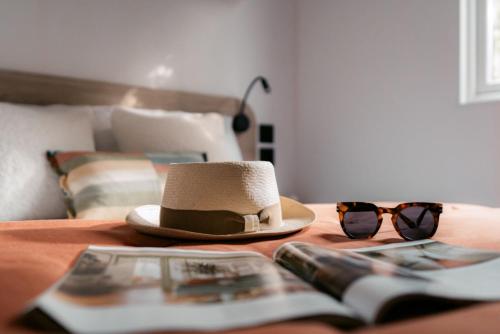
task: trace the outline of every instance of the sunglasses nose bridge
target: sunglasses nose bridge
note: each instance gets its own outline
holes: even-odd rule
[[[394,212],[395,211],[391,208],[379,208],[379,212],[383,214],[393,214]]]

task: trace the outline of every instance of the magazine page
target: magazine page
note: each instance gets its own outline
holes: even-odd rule
[[[500,300],[500,285],[496,283],[500,278],[500,253],[457,247],[430,240],[425,240],[350,250],[332,250],[305,243],[287,243],[275,252],[275,260],[310,283],[327,292],[353,309],[369,324],[382,320],[388,304],[396,300],[403,302],[405,296],[421,303],[425,296],[435,304],[437,299],[452,301],[485,301]],[[419,310],[407,310],[411,314],[419,314]]]
[[[351,310],[328,296],[318,292],[305,282],[260,254],[251,252],[217,252],[189,251],[158,248],[107,247],[90,246],[80,257],[71,271],[33,304],[70,331],[81,333],[117,333],[160,330],[218,330],[255,325],[285,319],[318,315],[332,315],[341,323],[355,316]]]

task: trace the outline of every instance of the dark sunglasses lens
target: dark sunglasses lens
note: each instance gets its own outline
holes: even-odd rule
[[[372,211],[349,211],[344,214],[344,227],[346,231],[351,237],[356,238],[365,238],[369,237],[376,232],[378,224],[378,217],[376,212]]]
[[[429,237],[433,234],[435,227],[434,217],[432,213],[429,208],[414,206],[416,207],[409,207],[404,209],[399,213],[397,221],[397,225],[401,233],[406,239],[415,240],[424,239]]]

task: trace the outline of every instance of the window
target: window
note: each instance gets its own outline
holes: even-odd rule
[[[492,101],[500,101],[500,0],[461,0],[460,17],[460,100],[462,104],[468,103]]]

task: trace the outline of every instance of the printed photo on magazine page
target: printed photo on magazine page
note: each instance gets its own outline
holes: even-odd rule
[[[497,283],[500,278],[500,253],[453,246],[430,240],[422,240],[357,249],[348,249],[340,250],[324,248],[310,244],[293,242],[282,245],[274,254],[275,261],[318,288],[326,292],[357,312],[366,323],[381,322],[425,314],[481,301],[500,300],[500,287]]]
[[[73,332],[116,332],[163,329],[217,330],[235,327],[242,327],[293,318],[323,315],[338,319],[339,325],[350,326],[361,321],[355,319],[354,312],[328,296],[319,292],[294,274],[274,263],[269,259],[257,253],[247,252],[210,252],[152,248],[102,247],[91,246],[81,256],[71,271],[57,284],[38,299],[35,305],[48,314],[64,327]]]

